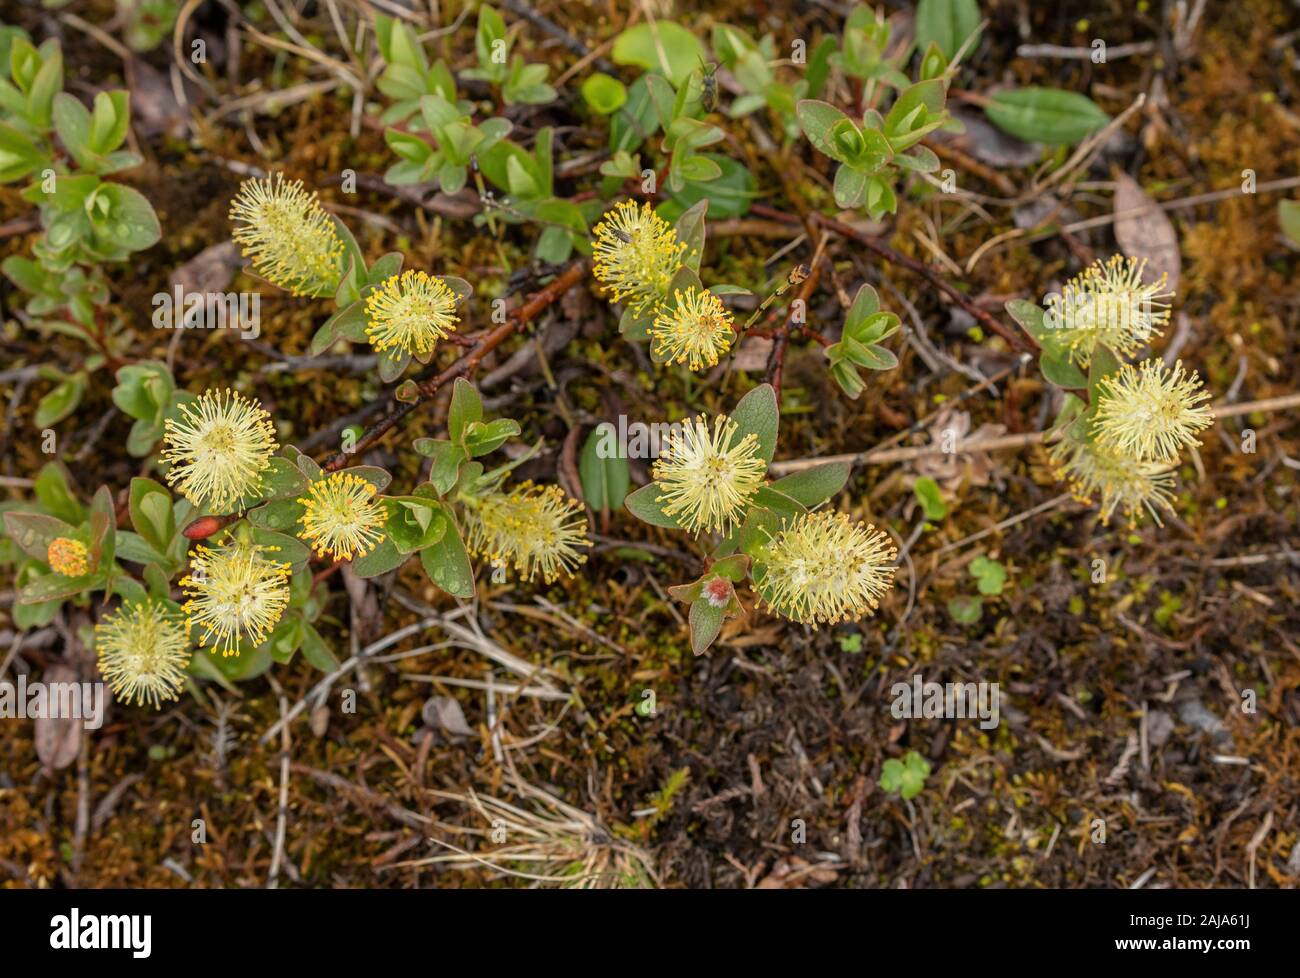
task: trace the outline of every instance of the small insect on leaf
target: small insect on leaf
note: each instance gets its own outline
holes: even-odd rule
[[[712,112],[716,106],[717,98],[717,81],[716,76],[717,64],[713,62],[705,63],[701,58],[701,88],[700,105],[706,113]]]

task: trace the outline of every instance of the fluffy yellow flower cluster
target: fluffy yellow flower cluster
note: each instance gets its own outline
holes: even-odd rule
[[[576,549],[589,546],[582,504],[570,498],[557,485],[539,486],[525,481],[510,492],[492,491],[470,501],[466,513],[468,525],[467,548],[476,556],[482,556],[498,567],[511,566],[526,582],[539,574],[548,585],[562,574],[571,575],[587,558]]]
[[[180,408],[180,419],[166,419],[162,460],[172,465],[165,478],[197,507],[210,506],[214,511],[225,512],[241,498],[259,488],[263,474],[270,465],[270,458],[278,447],[270,417],[260,404],[231,389],[204,392],[193,404],[183,404]]]
[[[875,611],[881,597],[892,587],[897,551],[889,536],[871,525],[852,521],[845,513],[824,510],[796,517],[770,539],[757,563],[755,583],[766,604],[774,612],[795,621],[815,626],[860,618]]]
[[[83,576],[89,572],[88,551],[84,543],[71,538],[59,537],[51,541],[47,549],[47,562],[52,571],[62,576],[72,578]]]
[[[1102,522],[1106,524],[1117,509],[1122,511],[1130,522],[1138,521],[1144,512],[1149,513],[1157,524],[1161,523],[1160,510],[1172,511],[1174,475],[1168,466],[1152,462],[1141,462],[1110,451],[1097,444],[1067,439],[1052,447],[1050,456],[1056,468],[1057,477],[1066,480],[1075,496],[1084,503],[1099,499]]]
[[[1173,298],[1163,275],[1156,283],[1143,283],[1142,277],[1146,262],[1117,255],[1105,262],[1097,262],[1067,284],[1060,295],[1052,296],[1046,309],[1049,327],[1055,329],[1071,361],[1087,367],[1097,346],[1104,346],[1123,356],[1132,356],[1162,333],[1161,329],[1169,320],[1169,300]]]
[[[1099,381],[1099,400],[1094,420],[1097,442],[1105,449],[1141,462],[1171,463],[1177,460],[1181,448],[1198,446],[1197,432],[1212,425],[1215,416],[1203,402],[1209,399],[1198,376],[1185,373],[1180,360],[1169,370],[1159,360],[1147,359],[1136,367],[1126,364],[1116,373]]]
[[[653,212],[652,206],[623,200],[594,227],[593,254],[593,273],[617,302],[625,302],[631,315],[652,320],[649,331],[655,354],[670,362],[684,364],[694,372],[714,365],[731,346],[737,332],[733,317],[716,295],[696,285],[668,292],[682,262],[686,247],[672,226]]]
[[[335,560],[349,560],[373,550],[384,538],[383,529],[386,518],[386,509],[376,498],[376,489],[373,484],[351,473],[337,472],[313,483],[307,496],[297,500],[306,510],[300,520],[303,528],[299,536],[310,543],[319,556],[329,555]]]
[[[406,354],[424,357],[431,353],[436,342],[454,331],[458,318],[455,314],[458,295],[442,280],[419,270],[408,270],[388,279],[366,299],[367,322],[366,333],[376,351],[394,349]]]
[[[1182,449],[1199,446],[1198,433],[1212,425],[1214,418],[1199,376],[1186,372],[1180,360],[1170,367],[1153,357],[1136,364],[1123,364],[1096,383],[1084,434],[1068,436],[1051,449],[1050,456],[1059,478],[1065,479],[1083,502],[1098,499],[1103,523],[1119,509],[1132,523],[1148,512],[1159,525],[1161,510],[1173,512],[1173,468]],[[1164,282],[1142,284],[1142,262],[1116,257],[1093,266],[1066,287],[1064,297],[1048,310],[1055,315],[1067,350],[1078,362],[1089,363],[1100,346],[1128,355],[1142,348],[1168,319]]]
[[[671,302],[660,307],[650,331],[655,353],[670,362],[685,363],[692,372],[716,365],[721,355],[729,349],[736,332],[733,318],[717,296],[706,290],[691,286],[685,291],[676,291]]]
[[[593,228],[593,274],[609,290],[615,302],[626,302],[633,314],[642,315],[652,312],[660,302],[681,262],[685,247],[671,226],[655,214],[648,203],[638,206],[634,201],[622,201]]]
[[[736,440],[737,423],[724,415],[717,415],[711,427],[703,417],[685,420],[670,433],[666,449],[653,466],[653,478],[662,491],[657,501],[663,504],[663,511],[690,532],[728,532],[737,523],[763,483],[767,464],[758,454],[758,438],[752,432]]]
[[[307,191],[301,181],[287,179],[279,172],[263,180],[253,179],[243,183],[230,208],[229,218],[235,226],[232,238],[258,274],[294,295],[310,296],[328,293],[336,287],[342,272],[343,241],[336,229],[333,218],[322,208],[315,193]]]
[[[188,629],[184,619],[152,599],[140,603],[126,604],[95,626],[95,645],[99,669],[109,683],[114,695],[126,702],[147,703],[158,709],[162,701],[175,699],[183,687],[191,652]]]
[[[191,573],[179,581],[189,599],[183,607],[189,628],[200,627],[204,630],[199,646],[205,646],[213,639],[213,647],[224,657],[238,655],[241,638],[253,646],[261,645],[277,623],[289,602],[290,592],[289,580],[291,565],[266,556],[277,549],[237,540],[215,548],[199,545],[190,555]]]

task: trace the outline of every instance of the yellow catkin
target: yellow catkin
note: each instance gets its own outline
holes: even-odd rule
[[[88,550],[83,542],[70,538],[60,537],[51,541],[47,549],[47,563],[53,571],[65,577],[74,578],[86,575],[89,571]]]
[[[232,237],[258,274],[292,294],[305,296],[325,294],[335,289],[341,276],[344,244],[331,217],[321,206],[315,193],[307,191],[301,181],[286,179],[280,172],[263,179],[250,179],[243,183],[230,208],[229,218],[234,225]]]
[[[213,649],[225,656],[239,655],[240,640],[246,640],[252,648],[261,645],[279,620],[289,601],[291,565],[267,557],[278,548],[237,541],[215,548],[199,545],[190,554],[191,572],[179,582],[189,599],[183,607],[189,627],[202,627],[201,647],[213,639]]]
[[[160,708],[162,702],[175,699],[184,687],[187,666],[192,655],[188,629],[183,618],[156,601],[148,600],[142,603],[126,604],[95,626],[95,646],[99,670],[109,684],[116,698],[124,702]]]
[[[892,588],[897,551],[889,536],[871,525],[853,521],[843,513],[822,511],[798,516],[770,539],[756,559],[755,583],[766,605],[776,613],[797,622],[814,625],[858,619],[875,611],[882,595]]]
[[[181,406],[179,419],[166,419],[162,460],[171,464],[165,479],[197,507],[208,507],[215,512],[224,512],[241,498],[261,488],[261,475],[270,467],[271,456],[278,447],[269,414],[258,403],[232,390],[205,391],[194,403]]]
[[[366,299],[367,318],[366,334],[376,352],[394,349],[406,354],[423,357],[431,353],[436,343],[455,330],[458,319],[455,312],[459,296],[443,280],[418,270],[409,270],[388,279]]]
[[[716,365],[721,355],[727,352],[736,334],[733,318],[717,295],[691,285],[686,291],[675,291],[672,309],[664,303],[649,331],[655,354],[673,363],[684,364],[693,372]]]
[[[577,548],[590,546],[582,505],[569,497],[557,486],[537,486],[525,481],[508,493],[497,491],[487,493],[470,503],[467,510],[467,547],[475,556],[484,557],[495,566],[512,569],[525,581],[539,575],[549,584],[561,575],[569,575],[587,559]]]
[[[1061,294],[1050,297],[1046,309],[1046,325],[1056,331],[1055,337],[1072,362],[1088,365],[1096,348],[1102,345],[1123,356],[1132,356],[1161,333],[1171,314],[1167,301],[1173,297],[1163,275],[1156,283],[1142,283],[1145,261],[1117,255],[1105,262],[1098,261],[1065,285]]]
[[[742,519],[746,509],[763,483],[767,464],[758,454],[758,437],[752,433],[736,439],[737,423],[724,415],[717,415],[711,427],[703,417],[685,420],[670,433],[667,447],[653,467],[653,477],[660,491],[657,501],[663,505],[663,512],[689,531],[727,532]]]
[[[685,248],[672,227],[656,215],[648,203],[640,206],[632,201],[623,201],[612,210],[593,229],[593,275],[606,287],[615,302],[625,302],[632,313],[641,316],[651,313],[662,299],[681,264]]]
[[[1185,373],[1181,361],[1167,369],[1159,359],[1149,359],[1136,366],[1125,364],[1115,373],[1101,379],[1098,384],[1098,405],[1092,422],[1098,444],[1112,453],[1142,461],[1170,463],[1176,461],[1182,448],[1200,445],[1196,433],[1212,426],[1214,414],[1204,403],[1209,397],[1197,375]]]
[[[1117,510],[1122,511],[1130,523],[1138,522],[1144,513],[1149,513],[1157,524],[1161,524],[1160,510],[1172,511],[1174,476],[1168,466],[1162,463],[1137,461],[1129,457],[1117,455],[1099,445],[1068,439],[1053,446],[1049,454],[1058,478],[1067,481],[1072,492],[1079,501],[1090,504],[1099,500],[1101,520],[1105,525]]]
[[[384,538],[382,530],[386,519],[386,509],[377,499],[375,485],[351,473],[342,472],[331,474],[313,483],[307,495],[297,501],[306,509],[300,520],[302,527],[298,537],[310,543],[318,556],[329,556],[336,560],[349,560],[373,550]]]

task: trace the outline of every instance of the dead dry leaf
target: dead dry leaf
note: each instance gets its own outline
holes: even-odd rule
[[[38,757],[50,771],[59,770],[72,764],[79,752],[83,733],[83,720],[70,717],[57,717],[42,716],[34,720],[34,742]],[[55,664],[46,669],[42,678],[47,690],[60,683],[74,683],[78,681],[76,672],[68,666]],[[51,712],[52,705],[48,705],[45,712]],[[81,694],[79,685],[76,696]]]
[[[942,133],[935,136],[937,141],[950,143],[953,147],[967,153],[980,162],[998,169],[1025,169],[1037,162],[1041,154],[1041,145],[1025,142],[1002,132],[986,120],[982,114],[958,110],[952,114],[965,125],[965,132],[957,135]]]
[[[318,706],[311,712],[309,724],[313,735],[319,739],[324,737],[328,730],[330,715],[330,708],[323,704]]]
[[[838,877],[837,869],[827,864],[813,864],[797,856],[785,856],[778,861],[771,872],[758,883],[755,888],[762,889],[803,889],[811,883],[825,885],[835,882]]]
[[[942,447],[949,442],[954,450],[921,457],[913,465],[919,475],[932,477],[948,493],[956,492],[965,479],[971,487],[988,486],[997,464],[988,452],[962,452],[957,450],[963,444],[998,437],[1006,432],[1005,425],[984,423],[972,435],[970,414],[948,407],[943,408],[929,429],[932,442]]]
[[[453,736],[474,736],[474,731],[468,724],[458,701],[452,697],[438,696],[425,701],[422,717],[427,726],[440,729]]]
[[[181,138],[186,132],[188,115],[177,100],[173,87],[173,79],[159,71],[140,58],[132,57],[127,66],[131,97],[131,107],[137,132],[146,137],[166,132],[171,138]]]
[[[743,649],[757,646],[778,644],[784,630],[778,625],[763,626],[755,628],[745,628],[745,619],[738,618],[725,621],[719,642],[732,648]]]
[[[1181,258],[1176,231],[1170,219],[1137,182],[1123,172],[1115,172],[1116,188],[1114,198],[1114,232],[1121,249],[1128,256],[1148,260],[1142,279],[1147,282],[1157,282],[1162,274],[1166,275],[1169,291],[1177,292],[1180,279]]]
[[[186,293],[224,292],[234,277],[234,273],[241,263],[241,257],[237,246],[230,240],[206,248],[174,271],[171,278],[172,284],[180,286]]]
[[[750,372],[765,371],[774,341],[763,337],[747,337],[742,340],[732,363],[732,368],[737,371]]]

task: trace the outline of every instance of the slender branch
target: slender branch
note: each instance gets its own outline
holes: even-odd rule
[[[777,330],[764,327],[753,327],[743,331],[741,336],[774,339],[777,335]],[[803,329],[800,334],[810,338],[823,347],[828,347],[833,345],[831,340],[816,330]]]
[[[25,234],[40,228],[39,216],[33,215],[12,219],[0,225],[0,240],[13,236]]]
[[[926,263],[897,252],[879,239],[842,222],[819,213],[813,213],[810,221],[832,232],[861,244],[889,262],[907,269],[923,277],[937,289],[945,294],[989,331],[1001,337],[1014,349],[1038,357],[1041,353],[1041,346],[1026,332],[1009,328],[996,317],[979,307],[967,296],[950,283],[935,269]],[[793,224],[804,224],[803,220],[762,204],[756,204],[751,207],[751,212]],[[1065,389],[1085,403],[1090,403],[1087,389]]]
[[[286,834],[291,755],[290,748],[289,724],[282,726],[280,757],[281,761],[279,799],[273,855],[266,888],[271,889],[277,888],[281,862],[283,857]],[[280,714],[283,719],[288,710],[288,703],[285,695],[279,695]]]
[[[1300,392],[1249,402],[1223,403],[1212,405],[1212,409],[1217,419],[1242,416],[1257,412],[1268,412],[1284,410],[1300,406]]]
[[[787,196],[799,211],[798,223],[802,224],[808,243],[813,246],[814,254],[810,264],[809,274],[801,284],[797,298],[791,302],[786,317],[775,330],[773,344],[767,364],[767,382],[773,386],[779,403],[786,351],[792,330],[804,324],[792,323],[795,308],[802,308],[806,312],[808,304],[820,278],[821,262],[827,244],[826,235],[819,233],[814,217],[805,204],[794,179],[794,168],[789,166],[777,166],[777,173],[785,189]]]
[[[415,397],[408,401],[394,401],[388,413],[368,428],[350,452],[339,452],[322,467],[327,473],[346,467],[350,458],[371,448],[416,408],[429,400],[444,386],[456,378],[472,373],[484,357],[583,279],[586,269],[585,260],[576,260],[521,306],[510,313],[505,321],[477,340],[467,352],[434,377],[417,382]]]
[[[1017,49],[1017,56],[1027,58],[1055,58],[1085,60],[1091,59],[1097,52],[1090,47],[1068,47],[1048,44],[1020,45]],[[1126,57],[1150,54],[1156,49],[1155,43],[1150,41],[1104,47],[1104,56],[1107,62]]]
[[[820,457],[777,461],[771,463],[769,470],[772,475],[780,476],[834,462],[848,462],[855,465],[877,465],[908,461],[937,454],[968,454],[1026,447],[1044,441],[1047,432],[1018,433],[959,442],[949,450],[937,441],[918,446],[876,448],[863,452]],[[1259,412],[1281,411],[1300,407],[1300,392],[1257,401],[1214,404],[1212,408],[1218,421]]]
[[[1015,349],[1037,355],[1041,348],[1033,338],[1022,332],[1011,329],[991,314],[977,306],[971,299],[950,283],[930,265],[895,251],[880,240],[836,219],[815,212],[812,219],[818,224],[834,233],[863,245],[890,263],[907,269],[921,276],[979,322],[987,330],[1001,337]],[[796,218],[756,203],[752,211],[795,224]]]
[[[789,304],[787,313],[780,326],[773,331],[773,344],[767,364],[767,382],[773,386],[779,402],[784,368],[785,355],[792,328],[792,322],[796,309],[802,308],[805,314],[812,294],[818,283],[820,276],[822,253],[825,242],[824,237],[818,244],[818,249],[812,260],[810,271],[800,286],[797,297]]]
[[[503,5],[513,13],[525,19],[544,32],[561,42],[567,49],[581,57],[591,56],[591,50],[587,44],[522,0],[504,0]],[[618,71],[605,57],[595,57],[594,62],[601,71],[612,74]]]

